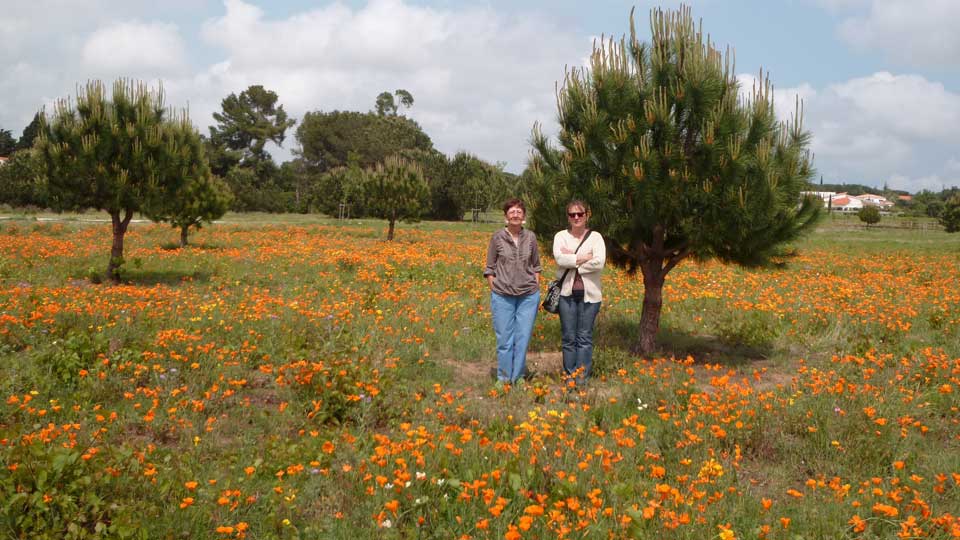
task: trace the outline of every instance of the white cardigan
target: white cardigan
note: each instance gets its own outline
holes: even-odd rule
[[[564,254],[560,252],[563,247],[571,251],[575,250],[580,241],[566,229],[556,233],[553,243],[553,255],[558,265],[557,280],[566,269],[572,269],[567,275],[561,287],[561,296],[572,296],[572,289],[576,271],[580,274],[584,285],[584,303],[597,303],[602,301],[600,276],[605,263],[605,244],[601,235],[595,231],[591,231],[590,235],[579,249],[578,253],[592,252],[593,258],[585,262],[578,267],[576,263],[577,254]]]

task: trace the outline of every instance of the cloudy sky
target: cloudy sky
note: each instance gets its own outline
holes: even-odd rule
[[[275,91],[289,114],[298,120],[307,111],[370,110],[379,92],[401,88],[411,91],[416,104],[406,113],[420,123],[443,153],[466,150],[517,173],[525,168],[531,127],[538,120],[555,132],[555,83],[563,77],[565,67],[583,64],[596,37],[627,33],[630,8],[636,7],[637,29],[645,36],[651,6],[677,7],[677,2],[602,0],[457,1],[453,0],[164,0],[2,0],[0,31],[0,127],[19,135],[38,109],[75,93],[78,82],[131,77],[163,84],[169,105],[189,108],[194,122],[205,134],[223,97],[257,83]],[[746,82],[763,68],[775,85],[779,113],[789,113],[797,95],[804,100],[806,126],[812,133],[816,167],[826,182],[857,182],[914,191],[960,185],[960,34],[954,27],[960,16],[959,0],[694,0],[687,2],[715,42],[735,48],[737,71]],[[297,143],[292,131],[274,157],[285,161]]]

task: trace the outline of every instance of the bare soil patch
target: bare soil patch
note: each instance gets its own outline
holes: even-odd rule
[[[769,360],[755,360],[749,363],[722,366],[718,370],[716,365],[697,361],[691,367],[699,390],[711,394],[718,389],[710,382],[716,377],[728,376],[740,380],[747,380],[757,393],[774,390],[781,386],[790,386],[796,374],[792,369]],[[564,374],[562,366],[562,353],[558,351],[530,352],[527,357],[527,365],[530,376],[527,380],[527,385],[536,388],[539,395],[547,401],[564,400],[570,398],[564,383]],[[495,382],[493,371],[496,363],[447,358],[441,362],[450,368],[452,375],[450,390],[462,392],[464,397],[472,400],[488,398]],[[622,390],[617,385],[608,383],[596,376],[584,390],[577,393],[582,398],[588,398],[592,402],[621,398]]]

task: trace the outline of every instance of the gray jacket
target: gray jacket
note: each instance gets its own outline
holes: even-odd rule
[[[494,275],[492,290],[498,294],[510,296],[523,296],[531,294],[539,290],[537,275],[542,272],[537,241],[534,232],[522,228],[519,235],[519,242],[515,244],[508,229],[504,228],[494,233],[489,244],[483,276]]]

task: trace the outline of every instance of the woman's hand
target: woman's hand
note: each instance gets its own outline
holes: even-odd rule
[[[593,254],[591,250],[585,253],[581,253],[577,255],[576,263],[578,266],[583,264],[589,261],[593,258]]]
[[[487,277],[488,285],[492,291],[493,288],[493,284],[495,277],[494,275],[487,275]]]
[[[576,252],[566,247],[561,247],[560,249],[560,253],[563,254],[572,254]]]

